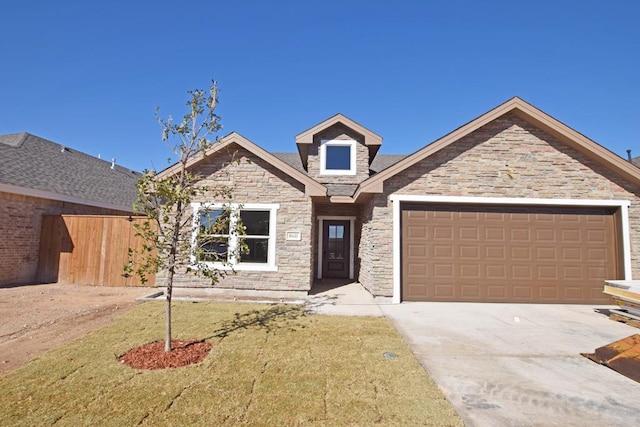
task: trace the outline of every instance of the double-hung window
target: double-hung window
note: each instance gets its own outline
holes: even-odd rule
[[[324,175],[356,175],[356,140],[322,140],[320,147],[320,173]]]
[[[193,240],[194,254],[193,259],[195,264],[202,262],[211,263],[212,267],[223,269],[267,271],[278,271],[275,261],[276,237],[276,215],[279,204],[241,204],[193,203],[194,215],[194,233]],[[241,228],[244,232],[237,232]]]

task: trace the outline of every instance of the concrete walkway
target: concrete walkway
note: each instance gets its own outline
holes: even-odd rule
[[[335,282],[336,283],[319,284],[315,284],[312,289],[312,293],[307,297],[306,307],[309,312],[320,314],[335,315],[358,316],[383,316],[380,306],[385,304],[387,301],[376,301],[372,295],[358,283],[350,283],[342,284]]]

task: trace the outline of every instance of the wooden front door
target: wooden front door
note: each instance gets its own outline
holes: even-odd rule
[[[346,220],[325,220],[323,223],[323,247],[322,278],[349,278],[350,272],[350,221]]]

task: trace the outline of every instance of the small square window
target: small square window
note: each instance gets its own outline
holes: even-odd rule
[[[338,145],[334,146],[326,146],[325,170],[349,170],[351,165],[351,148],[348,146],[343,146]]]
[[[320,173],[324,175],[356,175],[356,141],[352,140],[322,140],[320,148]]]

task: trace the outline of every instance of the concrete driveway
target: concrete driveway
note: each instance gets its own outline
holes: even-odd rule
[[[609,320],[607,316],[596,311],[598,307],[574,305],[540,305],[449,303],[403,303],[395,305],[380,305],[381,310],[394,324],[428,372],[445,393],[467,426],[603,426],[640,425],[640,384],[581,356],[581,352],[592,353],[597,347],[639,332],[636,328]]]

